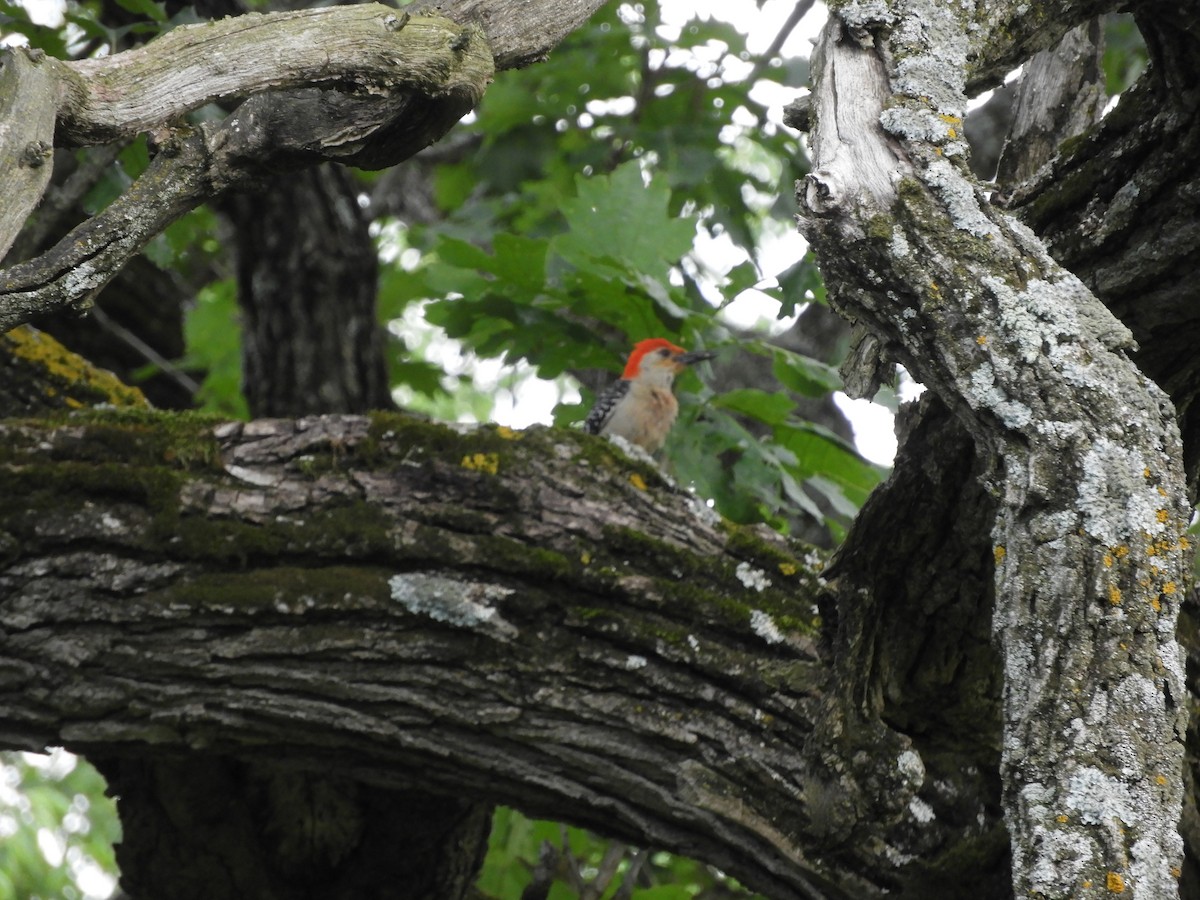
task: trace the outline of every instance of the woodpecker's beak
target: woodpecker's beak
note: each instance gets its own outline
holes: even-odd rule
[[[682,354],[676,357],[676,362],[681,366],[688,366],[701,361],[716,358],[716,353],[709,351],[694,351]]]

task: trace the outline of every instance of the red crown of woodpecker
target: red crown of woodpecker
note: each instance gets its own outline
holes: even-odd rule
[[[647,354],[663,348],[670,349],[675,355],[680,355],[686,352],[683,348],[676,345],[664,338],[652,338],[640,341],[636,343],[629,357],[622,377],[626,379],[635,378],[640,370],[642,358]]]

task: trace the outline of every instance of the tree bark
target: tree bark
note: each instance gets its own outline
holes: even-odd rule
[[[1137,22],[1153,56],[1151,66],[1096,129],[1083,138],[1061,144],[1053,159],[1025,184],[1007,186],[1006,205],[1043,236],[1054,257],[1067,266],[1129,327],[1140,349],[1134,356],[1141,368],[1171,395],[1180,416],[1190,494],[1195,498],[1200,477],[1200,369],[1194,349],[1200,337],[1200,272],[1200,189],[1195,161],[1200,151],[1200,118],[1196,96],[1200,86],[1200,22],[1191,8],[1185,12],[1166,2],[1140,5]]]
[[[972,65],[953,49],[971,42],[963,21],[939,6],[899,2],[883,8],[853,6],[832,17],[818,48],[815,72],[813,171],[800,193],[804,229],[821,259],[833,303],[883,338],[886,352],[939,394],[961,419],[991,467],[982,475],[999,508],[992,534],[997,596],[993,627],[1004,670],[1003,803],[1013,849],[1013,884],[1016,895],[1074,896],[1133,888],[1140,896],[1175,896],[1182,858],[1179,828],[1185,679],[1173,631],[1190,569],[1181,443],[1170,400],[1129,361],[1130,336],[1073,275],[1057,266],[1030,232],[990,207],[965,170],[961,125]],[[987,4],[989,17],[1020,16],[1015,5]]]
[[[143,414],[4,426],[3,569],[0,573],[0,741],[11,747],[62,744],[99,761],[119,778],[152,777],[199,753],[215,779],[240,779],[265,761],[389,791],[433,792],[565,819],[635,843],[700,856],[773,898],[863,897],[906,888],[937,898],[937,887],[980,878],[979,858],[962,854],[961,821],[926,816],[924,762],[907,738],[875,724],[857,754],[837,755],[835,727],[845,748],[868,732],[840,712],[830,662],[819,646],[815,604],[827,607],[812,551],[758,530],[724,526],[645,464],[624,460],[607,442],[569,431],[484,428],[464,433],[391,415],[229,423]],[[921,849],[921,863],[895,865]]]
[[[248,761],[200,755],[91,759],[119,798],[124,836],[118,848],[122,893],[132,897],[172,897],[187,900],[357,900],[368,897],[419,900],[450,900],[464,896],[474,881],[486,847],[492,807],[455,798],[366,786],[343,776],[290,769],[271,758]]]
[[[297,174],[272,178],[260,190],[232,195],[220,206],[234,224],[238,297],[243,316],[244,389],[252,416],[293,416],[331,412],[360,413],[392,406],[384,354],[384,334],[376,312],[378,261],[352,181],[342,170],[326,164]]]

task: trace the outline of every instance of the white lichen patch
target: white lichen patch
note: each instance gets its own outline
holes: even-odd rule
[[[1029,888],[1032,893],[1048,896],[1065,896],[1065,887],[1077,885],[1083,881],[1085,871],[1091,863],[1093,846],[1085,836],[1066,830],[1053,830],[1036,825],[1032,830],[1032,839],[1039,850],[1032,865],[1028,865],[1021,850],[1014,847],[1014,867],[1018,865],[1029,874]]]
[[[893,228],[890,246],[890,254],[897,259],[906,257],[910,254],[911,249],[906,236],[903,231],[898,225]]]
[[[1083,767],[1072,774],[1068,784],[1064,799],[1068,809],[1078,815],[1079,821],[1086,825],[1114,825],[1118,822],[1128,824],[1135,822],[1138,818],[1128,785],[1120,780],[1093,767]]]
[[[1054,895],[1061,883],[1078,883],[1091,856],[1092,847],[1088,839],[1070,830],[1052,829],[1043,824],[1053,819],[1050,805],[1053,801],[1053,792],[1044,784],[1033,782],[1021,786],[1019,805],[1025,809],[1026,819],[1034,824],[1028,841],[1013,842],[1014,865],[1029,873],[1030,889]],[[1039,847],[1033,862],[1026,858],[1026,852],[1029,846]]]
[[[886,110],[880,115],[880,123],[887,132],[908,140],[937,144],[945,157],[963,156],[969,151],[966,141],[961,139],[961,120],[953,117],[937,115],[927,108],[915,109],[904,107],[894,107]]]
[[[984,211],[980,196],[954,165],[945,159],[938,159],[931,163],[926,172],[926,181],[944,203],[952,224],[958,229],[983,239],[1000,239],[1000,230]]]
[[[909,749],[901,753],[897,760],[897,765],[900,772],[914,790],[920,787],[924,782],[926,771],[920,756],[916,751]]]
[[[635,670],[643,668],[649,663],[646,657],[638,655],[629,655],[625,662],[625,668],[628,670]]]
[[[784,640],[784,636],[770,615],[761,610],[753,609],[750,615],[750,622],[752,630],[769,644],[775,644],[780,643]]]
[[[1053,281],[1032,278],[1019,293],[995,275],[983,278],[982,283],[992,294],[998,306],[998,321],[1017,345],[1019,355],[1024,362],[1031,363],[1040,355],[1050,352],[1057,366],[1072,383],[1085,384],[1088,380],[1084,373],[1071,371],[1071,366],[1082,367],[1084,357],[1076,352],[1066,356],[1058,344],[1067,343],[1073,346],[1084,338],[1095,338],[1107,349],[1129,348],[1134,345],[1131,332],[1097,300],[1075,275],[1065,271]]]
[[[238,465],[227,465],[224,470],[233,477],[241,481],[258,486],[270,487],[278,485],[282,480],[280,473],[259,471]]]
[[[743,561],[737,565],[735,572],[737,578],[746,588],[761,592],[772,584],[765,571],[754,567]]]
[[[854,30],[865,29],[876,24],[890,24],[895,20],[895,16],[887,3],[882,0],[859,0],[847,4],[839,9],[839,14],[848,27]]]
[[[1033,420],[1033,413],[1027,405],[1012,399],[997,385],[994,371],[990,363],[985,361],[972,371],[966,397],[975,408],[991,410],[1006,426],[1015,430],[1023,429]]]
[[[1181,859],[1184,851],[1182,838],[1173,827],[1137,840],[1131,849],[1132,860],[1130,870],[1134,887],[1134,900],[1141,898],[1173,897],[1177,895],[1179,885],[1176,877],[1172,872],[1173,861]]]
[[[1078,507],[1083,516],[1083,525],[1087,532],[1109,546],[1127,543],[1135,536],[1161,534],[1167,525],[1159,514],[1164,499],[1147,483],[1144,474],[1148,466],[1136,450],[1101,436],[1083,453]]]
[[[410,612],[458,627],[492,632],[503,638],[513,638],[519,631],[502,617],[492,603],[511,595],[515,591],[494,584],[474,582],[418,572],[393,575],[388,582],[392,598],[406,607]]]
[[[918,822],[925,823],[933,821],[936,817],[933,809],[927,802],[917,797],[910,799],[909,808],[910,813]]]
[[[624,454],[632,459],[648,463],[657,467],[657,464],[654,459],[644,448],[631,442],[620,435],[611,433],[604,436],[607,440],[621,450]]]

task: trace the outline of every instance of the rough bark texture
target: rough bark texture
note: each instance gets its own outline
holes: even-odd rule
[[[293,416],[326,412],[361,413],[391,406],[384,354],[384,335],[375,310],[378,262],[353,182],[342,169],[326,164],[297,174],[272,178],[258,190],[234,195],[220,206],[234,224],[239,303],[243,314],[244,390],[252,416]]]
[[[213,823],[186,829],[189,785],[167,790],[187,759],[215,786],[227,778],[264,797],[281,777],[348,836],[326,854],[334,861],[353,858],[357,822],[371,790],[432,792],[567,819],[638,844],[684,852],[719,865],[772,898],[956,897],[967,884],[992,897],[1006,856],[996,802],[994,729],[978,732],[998,676],[980,616],[962,603],[986,603],[987,544],[975,544],[979,574],[954,586],[908,578],[881,612],[890,650],[877,630],[835,664],[820,650],[813,604],[832,612],[808,550],[754,530],[721,528],[644,464],[625,462],[607,443],[571,432],[485,428],[463,433],[390,415],[220,425],[144,414],[5,425],[0,603],[0,743],[28,748],[60,743],[94,758],[117,779],[135,824],[122,851],[139,885],[163,876],[166,845],[182,859]],[[925,476],[889,490],[884,499],[957,509],[920,547],[915,540],[888,565],[961,549],[953,533],[977,525],[987,507],[948,476],[971,470],[971,453],[960,436],[960,462],[943,474],[910,457]],[[288,842],[311,839],[303,816],[287,831],[266,807],[244,812],[229,792],[219,813]],[[226,864],[272,882],[278,851],[225,838],[235,851]],[[840,573],[844,633],[856,633],[855,604],[880,585]],[[332,804],[326,791],[340,779],[364,786],[345,805]],[[943,442],[945,414],[931,418],[924,441]],[[866,548],[850,546],[844,562],[853,572]],[[931,702],[943,711],[934,721],[919,712]]]
[[[1011,207],[1045,239],[1053,255],[1072,270],[1129,327],[1141,350],[1134,356],[1141,368],[1170,394],[1178,410],[1184,437],[1189,484],[1194,497],[1200,468],[1200,370],[1194,350],[1200,337],[1200,186],[1195,162],[1200,153],[1200,26],[1193,11],[1186,13],[1168,3],[1141,6],[1137,21],[1153,55],[1152,66],[1089,136],[1062,144],[1056,157],[1026,184],[1009,186]]]
[[[1023,71],[1005,151],[1001,157],[996,179],[1002,185],[1018,185],[1030,178],[1053,157],[1064,140],[1080,135],[1099,122],[1107,99],[1102,65],[1103,51],[1102,22],[1096,19],[1067,33],[1056,47],[1035,54]]]
[[[0,57],[0,158],[5,162],[0,168],[0,195],[7,200],[0,207],[0,261],[4,258],[17,234],[38,202],[50,179],[52,167],[49,163],[53,148],[57,83],[42,64],[45,56],[11,52]]]
[[[1015,895],[1082,896],[1132,888],[1137,896],[1174,896],[1183,856],[1179,836],[1184,684],[1174,627],[1189,572],[1190,550],[1183,535],[1189,516],[1179,435],[1170,400],[1129,361],[1130,335],[1072,274],[1058,267],[1030,232],[989,207],[965,170],[961,126],[970,67],[956,49],[969,43],[967,16],[918,0],[888,6],[847,4],[832,19],[817,50],[812,174],[801,192],[805,230],[820,255],[835,304],[882,336],[888,353],[941,395],[963,422],[991,466],[983,476],[999,507],[993,534],[997,586],[993,629],[1004,667],[1003,801],[1013,849]],[[989,15],[1018,15],[1012,7],[987,3]]]
[[[179,419],[173,438],[156,418],[117,419],[91,424],[10,426],[6,433],[5,569],[0,581],[3,742],[31,747],[60,742],[97,758],[190,751],[251,761],[286,757],[298,770],[332,767],[350,779],[390,789],[419,789],[511,803],[710,859],[775,897],[814,896],[806,886],[818,876],[795,850],[806,841],[801,754],[823,677],[811,636],[816,582],[793,549],[745,530],[724,532],[694,510],[690,497],[667,490],[652,469],[620,466],[604,442],[558,432],[513,433],[491,427],[468,435],[395,417],[271,421],[218,427]]]

